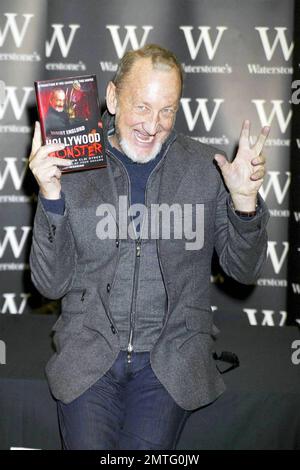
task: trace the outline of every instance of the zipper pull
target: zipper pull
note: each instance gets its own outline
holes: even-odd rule
[[[86,289],[84,289],[82,293],[82,295],[80,300],[83,301],[84,301],[84,297],[86,292]]]
[[[141,247],[141,242],[139,238],[136,243],[136,256],[139,257],[140,257]]]
[[[131,361],[131,357],[133,349],[132,341],[133,335],[133,331],[131,327],[130,332],[130,334],[129,339],[127,351],[127,362],[130,363]]]
[[[130,363],[131,363],[131,357],[133,349],[133,347],[131,343],[129,343],[127,351],[127,362]]]

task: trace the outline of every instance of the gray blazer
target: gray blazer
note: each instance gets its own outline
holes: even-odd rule
[[[220,173],[212,159],[217,149],[197,142],[186,136],[180,135],[170,143],[163,163],[159,194],[155,195],[158,203],[177,204],[204,204],[204,245],[202,249],[191,251],[185,249],[185,239],[168,240],[162,238],[157,240],[158,252],[168,299],[168,307],[161,333],[150,354],[151,365],[156,376],[182,408],[192,410],[212,402],[224,391],[225,386],[212,355],[216,331],[211,310],[210,287],[211,257],[215,247],[223,270],[235,279],[246,284],[252,284],[258,277],[266,257],[267,241],[266,225],[269,215],[265,204],[260,196],[258,213],[252,220],[243,220],[235,214],[230,203],[230,197],[224,186]],[[118,334],[112,326],[113,318],[108,306],[109,294],[106,284],[113,286],[121,240],[112,239],[100,240],[95,233],[98,220],[96,210],[100,203],[114,204],[118,216],[118,199],[120,170],[109,157],[107,168],[65,174],[62,178],[62,190],[65,194],[66,207],[63,215],[46,212],[39,197],[34,222],[30,261],[32,281],[43,296],[52,299],[62,298],[62,312],[54,326],[54,342],[57,350],[46,365],[46,373],[53,396],[65,403],[69,403],[85,391],[110,369],[120,350]]]

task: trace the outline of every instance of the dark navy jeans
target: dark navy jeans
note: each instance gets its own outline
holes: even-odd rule
[[[57,400],[58,413],[63,449],[86,449],[95,450],[128,449],[132,450],[143,449],[175,449],[177,443],[187,418],[192,413],[180,407],[158,380],[150,365],[150,352],[133,352],[131,363],[127,363],[127,351],[120,351],[116,361],[108,372],[79,397],[67,405]]]

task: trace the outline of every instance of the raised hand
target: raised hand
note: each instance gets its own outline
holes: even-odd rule
[[[251,148],[250,143],[250,121],[245,120],[242,127],[237,154],[234,160],[230,162],[222,155],[216,153],[215,158],[222,173],[225,183],[231,195],[235,209],[242,211],[251,211],[255,209],[257,194],[263,180],[265,172],[265,158],[262,153],[264,145],[270,130],[268,126],[263,127],[260,134],[256,142]]]
[[[61,184],[60,180],[62,173],[57,166],[66,166],[72,163],[72,160],[47,156],[51,153],[63,149],[65,146],[61,144],[56,144],[42,145],[41,131],[39,122],[36,122],[34,136],[32,142],[32,146],[31,153],[29,157],[29,166],[40,188],[40,192],[45,198],[52,199],[58,199],[60,196]]]

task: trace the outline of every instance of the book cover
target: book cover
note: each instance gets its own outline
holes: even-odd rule
[[[96,75],[83,75],[58,79],[34,81],[36,94],[39,118],[41,126],[43,144],[61,143],[66,145],[65,149],[49,154],[50,157],[54,156],[63,159],[72,159],[73,163],[67,167],[59,166],[61,172],[68,172],[103,167],[107,165],[102,129],[100,105],[97,86]]]

